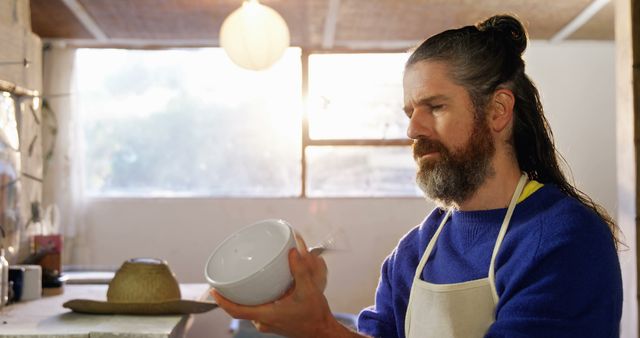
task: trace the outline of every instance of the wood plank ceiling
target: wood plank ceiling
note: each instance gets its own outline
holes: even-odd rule
[[[547,40],[614,40],[614,18],[613,1],[603,0],[312,0],[263,0],[262,3],[273,8],[281,14],[290,28],[292,45],[314,50],[403,50],[439,31],[473,23],[497,13],[510,13],[519,16],[525,23],[532,39]],[[46,41],[79,46],[116,46],[148,48],[182,46],[218,46],[218,31],[224,19],[241,4],[243,0],[31,0],[32,30]]]

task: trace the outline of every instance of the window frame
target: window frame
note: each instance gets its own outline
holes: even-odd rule
[[[311,197],[307,196],[307,169],[306,148],[312,146],[334,146],[338,147],[345,146],[373,146],[378,147],[401,146],[410,146],[414,143],[410,138],[396,139],[311,139],[309,132],[309,108],[308,104],[309,88],[309,56],[316,54],[343,54],[396,53],[406,52],[407,51],[386,50],[382,51],[378,50],[339,51],[335,50],[327,51],[325,50],[319,51],[301,48],[301,52],[302,80],[301,84],[302,88],[302,95],[303,109],[301,121],[302,121],[301,164],[301,190],[299,198],[308,199],[322,197]],[[373,196],[365,198],[389,198],[385,196]],[[358,197],[344,196],[343,198],[362,198]],[[403,196],[407,198],[412,198],[415,196]],[[404,198],[402,197],[393,197],[396,198]]]

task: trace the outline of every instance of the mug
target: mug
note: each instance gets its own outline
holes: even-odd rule
[[[23,287],[24,283],[24,278],[25,268],[17,266],[10,266],[9,271],[9,279],[11,287],[10,294],[10,302],[17,302],[21,300]]]
[[[40,298],[42,294],[42,269],[40,265],[12,265],[10,268],[11,280],[13,281],[14,301],[27,301]]]

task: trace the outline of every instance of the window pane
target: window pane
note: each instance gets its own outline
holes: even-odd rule
[[[400,139],[405,138],[408,121],[402,110],[403,103],[402,80],[404,64],[408,56],[405,52],[393,54],[323,54],[309,55],[309,134],[312,139]]]
[[[311,197],[382,197],[405,196],[421,196],[421,193],[415,182],[416,169],[410,147],[406,146],[391,146],[387,147],[363,146],[356,147],[310,146],[306,150],[308,164],[307,189],[307,195]]]
[[[243,70],[232,64],[220,48],[149,51],[80,49],[77,54],[77,85],[79,89],[79,108],[83,120],[86,190],[92,195],[143,196],[296,196],[300,193],[301,157],[301,74],[300,49],[290,48],[281,61],[267,71],[257,72]]]

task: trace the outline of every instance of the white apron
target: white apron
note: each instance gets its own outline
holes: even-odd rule
[[[411,290],[405,320],[405,335],[409,338],[466,338],[483,337],[495,319],[495,307],[498,301],[498,297],[495,286],[495,279],[494,262],[507,229],[517,201],[523,190],[528,177],[524,173],[520,179],[511,200],[498,235],[491,258],[488,277],[460,283],[448,284],[434,284],[426,282],[420,279],[423,269],[441,231],[452,211],[448,211],[429,243],[417,267]]]

